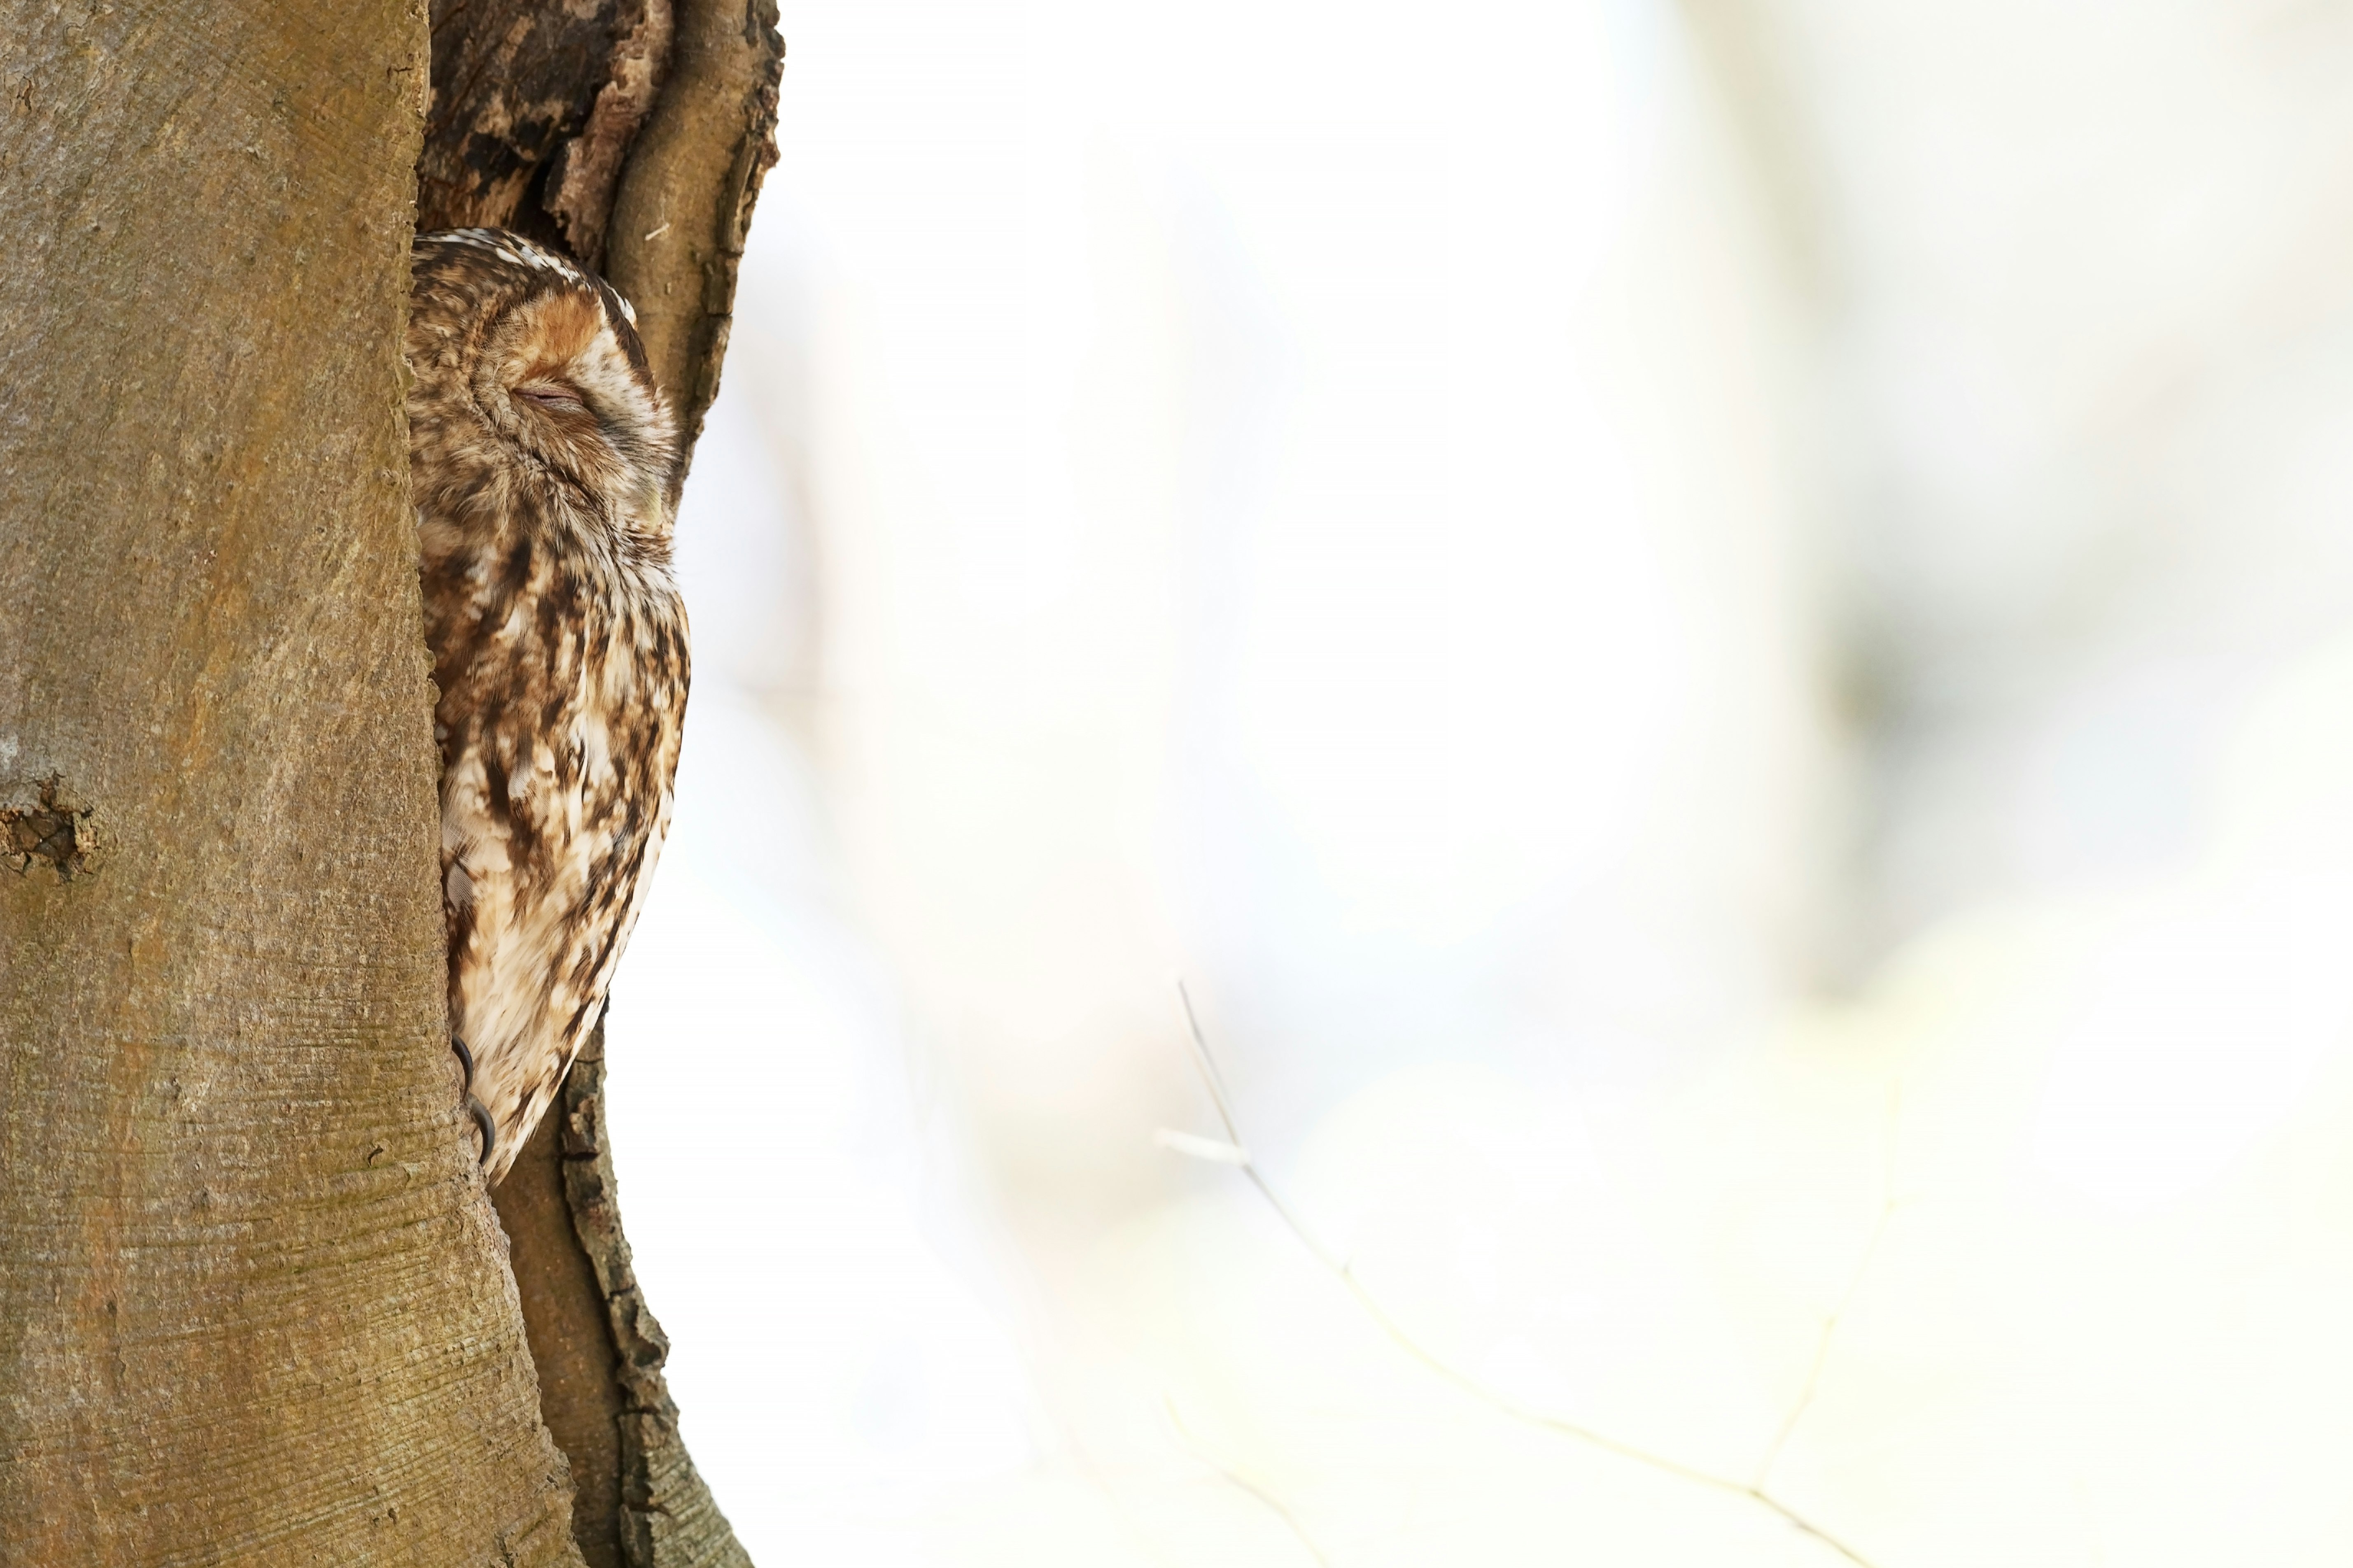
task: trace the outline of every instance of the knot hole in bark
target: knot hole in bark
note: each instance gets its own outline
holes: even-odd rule
[[[52,870],[64,881],[95,874],[99,867],[99,832],[93,820],[95,806],[55,773],[43,780],[11,784],[0,790],[0,861],[21,875],[37,868]]]

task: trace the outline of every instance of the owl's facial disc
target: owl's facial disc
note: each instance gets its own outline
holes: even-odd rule
[[[612,290],[586,278],[518,264],[517,274],[477,306],[481,323],[462,339],[472,415],[493,435],[530,462],[533,472],[565,482],[567,495],[613,527],[632,535],[662,536],[668,533],[667,508],[644,504],[641,496],[666,495],[678,469],[674,426],[647,369],[642,352]]]

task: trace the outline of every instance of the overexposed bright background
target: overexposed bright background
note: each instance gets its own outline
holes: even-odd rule
[[[613,1001],[613,1107],[626,1209],[694,1453],[763,1564],[2342,1564],[2353,1545],[2353,6],[2330,0],[1578,0],[1419,8],[1271,0],[788,0],[781,145],[745,259],[733,344],[680,521],[698,667],[673,837]],[[1240,1138],[1298,1230],[1249,1181],[1188,1055],[1181,979],[1229,1085]]]

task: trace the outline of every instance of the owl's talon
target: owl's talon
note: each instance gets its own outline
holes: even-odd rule
[[[474,1062],[470,1051],[462,1040],[453,1035],[449,1039],[450,1047],[459,1059],[463,1074],[461,1091],[470,1094],[470,1087],[474,1072]]]
[[[482,1103],[470,1094],[466,1100],[466,1107],[480,1134],[480,1163],[486,1165],[490,1163],[497,1145],[497,1134],[494,1121]]]

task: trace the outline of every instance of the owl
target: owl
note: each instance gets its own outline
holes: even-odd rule
[[[505,1175],[596,1022],[653,874],[669,820],[689,679],[687,621],[671,570],[672,516],[681,459],[674,418],[651,377],[629,306],[607,283],[564,257],[503,230],[467,229],[418,237],[406,352],[412,382],[406,403],[427,639],[434,661],[450,1026],[489,1180]]]

